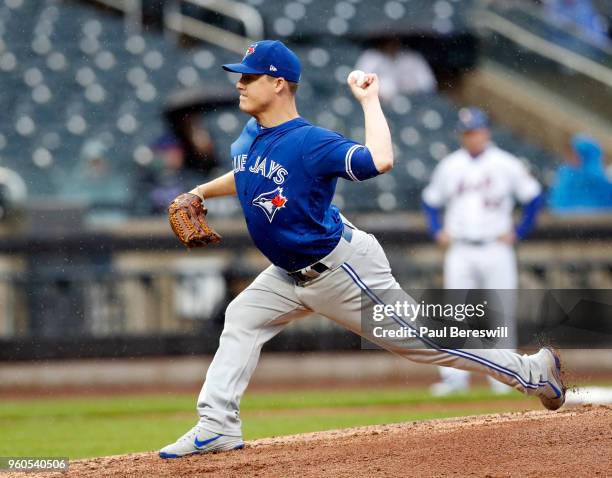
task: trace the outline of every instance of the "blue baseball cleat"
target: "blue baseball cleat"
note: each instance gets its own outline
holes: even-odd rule
[[[550,410],[557,410],[564,404],[567,388],[563,380],[561,362],[559,353],[551,347],[545,347],[536,354],[544,361],[545,366],[544,370],[548,370],[547,379],[539,397],[544,407]]]

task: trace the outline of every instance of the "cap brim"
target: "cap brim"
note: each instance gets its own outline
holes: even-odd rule
[[[470,127],[464,126],[460,126],[458,127],[458,131],[463,132],[461,133],[484,129],[488,129],[491,128],[487,125],[479,125],[477,126],[468,126]]]
[[[235,73],[248,74],[265,74],[265,72],[260,71],[250,67],[241,63],[235,64],[226,64],[222,65],[222,68],[227,71]]]

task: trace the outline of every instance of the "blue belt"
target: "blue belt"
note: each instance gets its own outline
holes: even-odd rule
[[[294,279],[298,284],[302,284],[316,278],[321,274],[329,270],[329,267],[320,262],[318,262],[303,269],[293,272],[288,272],[288,275]],[[347,242],[351,242],[353,235],[353,229],[345,224],[344,224],[342,236]]]

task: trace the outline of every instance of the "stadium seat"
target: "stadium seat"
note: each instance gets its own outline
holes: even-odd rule
[[[464,16],[472,2],[464,0],[389,0],[382,2],[373,2],[350,0],[340,0],[332,1],[322,0],[285,2],[278,0],[246,0],[259,10],[266,21],[266,30],[269,36],[291,39],[310,38],[319,38],[323,36],[340,37],[349,36],[362,37],[374,32],[379,32],[383,28],[389,31],[434,32],[444,34],[463,28],[465,23]]]
[[[83,148],[89,139],[100,139],[108,146],[108,160],[129,177],[136,167],[147,167],[152,157],[150,146],[165,132],[161,115],[166,98],[173,90],[205,83],[236,82],[236,77],[219,68],[220,64],[236,61],[236,55],[217,46],[203,45],[187,50],[170,43],[159,33],[127,34],[121,19],[84,5],[46,0],[36,1],[12,0],[0,8],[0,89],[14,93],[0,95],[0,107],[11,114],[0,115],[0,159],[23,175],[35,195],[62,194],[61,181],[79,167]],[[342,28],[363,29],[365,24],[402,22],[410,28],[439,30],[444,23],[460,24],[462,14],[457,1],[386,1],[382,5],[363,1],[345,1],[301,0],[292,2],[248,0],[272,21],[267,30],[286,39],[303,61],[304,71],[298,94],[298,107],[304,118],[359,141],[364,141],[363,118],[359,107],[346,86],[346,77],[353,68],[362,50],[359,45],[344,38]],[[340,180],[337,199],[347,211],[391,211],[419,208],[421,191],[438,161],[458,146],[454,128],[458,108],[442,94],[399,96],[384,107],[393,134],[397,163],[390,174],[356,185]],[[228,149],[249,118],[234,106],[216,109],[205,115],[203,121],[214,139],[223,169],[232,167]],[[526,158],[543,171],[551,171],[554,163],[550,155],[495,127],[493,136],[498,143]],[[271,16],[265,12],[282,13]]]

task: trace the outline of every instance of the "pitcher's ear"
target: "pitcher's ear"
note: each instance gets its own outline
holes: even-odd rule
[[[277,77],[276,79],[275,77],[275,90],[278,94],[282,90],[286,83],[287,83],[285,79],[281,77]]]

